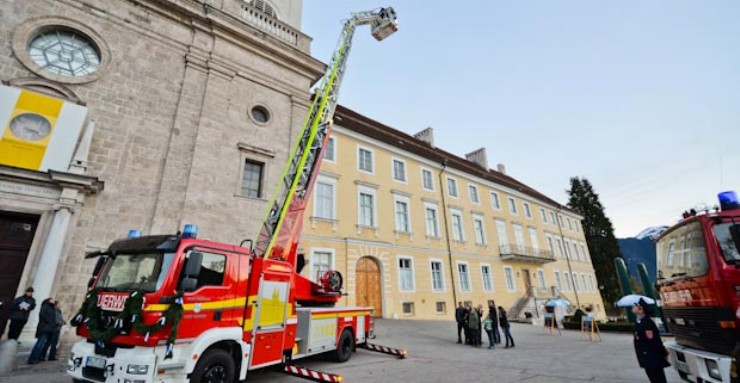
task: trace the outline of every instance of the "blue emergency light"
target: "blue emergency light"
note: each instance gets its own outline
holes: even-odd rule
[[[718,194],[721,210],[724,211],[729,210],[740,209],[740,199],[735,191],[726,191]]]
[[[128,231],[127,239],[128,238],[136,238],[141,237],[141,231],[137,229],[132,229]]]
[[[192,224],[186,224],[183,229],[182,236],[182,237],[187,238],[196,238],[197,236],[197,226]]]

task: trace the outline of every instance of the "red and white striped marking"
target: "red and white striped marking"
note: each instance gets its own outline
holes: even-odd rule
[[[340,383],[343,381],[343,377],[340,375],[336,375],[327,373],[319,372],[296,366],[290,365],[285,365],[284,370],[285,373],[299,377],[319,382]]]
[[[400,358],[405,358],[407,354],[407,351],[373,344],[369,343],[365,343],[362,347],[368,350],[397,356]]]

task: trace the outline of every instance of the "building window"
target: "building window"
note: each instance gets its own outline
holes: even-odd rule
[[[557,240],[556,238],[557,250],[557,254],[559,258],[563,258],[563,248],[561,240],[558,238]]]
[[[557,225],[556,220],[555,213],[551,211],[550,214],[550,223],[553,225]]]
[[[335,219],[335,187],[334,183],[323,180],[319,180],[316,184],[315,199],[315,209],[314,214],[316,218],[331,219]]]
[[[262,198],[262,183],[264,168],[264,164],[253,160],[247,159],[245,163],[243,175],[242,190],[242,195],[251,198]]]
[[[491,272],[491,269],[489,265],[481,265],[481,271],[482,275],[483,287],[484,291],[489,292],[493,291],[493,284]]]
[[[589,290],[587,283],[586,275],[585,274],[581,274],[581,278],[582,286],[583,291],[588,292]]]
[[[444,291],[445,287],[444,278],[443,265],[442,261],[436,260],[432,260],[430,263],[431,274],[432,286],[432,291]]]
[[[504,246],[508,245],[508,237],[507,233],[506,224],[505,222],[500,220],[496,220],[496,224],[498,237],[500,246]]]
[[[463,226],[462,213],[456,210],[451,210],[451,217],[453,233],[453,240],[460,242],[464,241],[465,237],[464,236],[464,230]]]
[[[414,303],[412,302],[403,302],[402,305],[403,315],[408,316],[413,316],[414,314]]]
[[[523,204],[524,207],[525,217],[529,219],[532,219],[532,214],[531,209],[529,203],[525,202]]]
[[[574,255],[574,259],[577,260],[581,260],[581,257],[579,253],[577,244],[575,242],[572,244],[572,248]]]
[[[581,224],[579,221],[575,220],[574,225],[575,229],[577,233],[580,233],[581,229],[580,230]]]
[[[251,0],[250,5],[254,7],[263,12],[269,16],[277,19],[277,13],[272,5],[267,2],[268,1],[262,0]]]
[[[528,228],[530,238],[531,246],[534,249],[539,249],[539,242],[537,230],[535,228],[529,227],[531,228]]]
[[[473,223],[475,235],[475,240],[477,245],[485,245],[486,243],[485,230],[483,217],[474,215],[473,218]]]
[[[573,230],[573,227],[571,219],[568,217],[566,217],[566,219],[567,225],[569,230]]]
[[[324,154],[324,159],[331,162],[336,162],[336,141],[334,137],[330,137],[327,143]]]
[[[360,191],[359,196],[359,220],[358,224],[362,226],[371,227],[375,227],[375,194],[368,191]]]
[[[545,278],[545,274],[543,270],[538,268],[537,273],[538,282],[540,290],[546,290],[547,288],[547,286]]]
[[[561,228],[564,228],[565,227],[563,222],[563,218],[562,215],[558,214],[557,219],[558,217],[558,223]]]
[[[467,292],[471,291],[470,277],[469,272],[469,265],[466,263],[458,263],[457,265],[461,291]]]
[[[586,248],[582,243],[581,246],[581,251],[583,255],[584,259],[584,261],[588,261],[588,254]]]
[[[565,286],[567,291],[572,291],[572,289],[570,275],[568,272],[563,272],[563,276],[565,280]]]
[[[592,292],[596,292],[596,289],[593,276],[589,274],[588,277],[590,287],[591,291]]]
[[[425,204],[425,212],[426,230],[426,234],[428,237],[437,238],[439,237],[439,227],[437,213],[437,206],[429,204]]]
[[[60,76],[80,77],[90,75],[99,69],[101,62],[101,53],[95,43],[85,35],[80,32],[63,27],[46,30],[33,37],[28,45],[28,53],[31,59],[44,70]]]
[[[395,204],[395,223],[396,231],[399,232],[407,233],[411,232],[409,217],[409,201],[406,199],[401,199],[400,197],[396,197]]]
[[[456,180],[452,178],[448,178],[447,181],[448,192],[449,196],[457,198],[458,197],[458,193],[457,184]]]
[[[511,214],[513,215],[517,215],[518,213],[518,212],[515,199],[511,197],[509,197],[508,200],[509,209]]]
[[[329,270],[333,269],[333,260],[334,256],[333,251],[329,250],[314,250],[311,255],[311,263],[312,277],[314,281],[318,282],[323,275]]]
[[[446,302],[442,301],[438,301],[440,302],[436,302],[436,313],[442,315],[442,314],[446,314]]]
[[[572,251],[570,242],[566,239],[564,239],[564,241],[565,255],[566,255],[568,259],[573,259],[572,255]]]
[[[250,112],[251,118],[257,123],[261,125],[267,124],[269,121],[271,116],[269,110],[265,107],[261,105],[257,105],[252,108]]]
[[[504,268],[505,279],[508,292],[514,292],[516,289],[512,267],[506,266]]]
[[[360,148],[358,150],[358,169],[365,172],[369,173],[373,173],[374,171],[373,157],[373,153],[370,149]]]
[[[671,240],[669,244],[668,250],[666,254],[666,265],[670,267],[672,267],[674,262],[674,258],[675,240]]]
[[[580,292],[580,285],[577,273],[573,273],[572,276],[573,280],[574,288],[576,292]]]
[[[556,282],[556,286],[559,291],[562,291],[563,289],[562,283],[561,276],[560,272],[556,271],[554,273]]]
[[[501,206],[499,197],[498,193],[494,192],[491,192],[490,194],[491,198],[491,202],[494,209],[499,210],[501,209]]]
[[[469,185],[469,193],[471,202],[477,204],[480,202],[478,191],[478,188],[474,185]]]
[[[523,233],[523,229],[521,225],[515,224],[512,225],[515,237],[516,244],[519,249],[522,249],[526,247]]]
[[[402,182],[406,182],[406,164],[404,161],[393,159],[392,163],[393,179]]]
[[[548,247],[548,249],[553,256],[555,255],[555,251],[554,249],[552,237],[550,234],[546,234],[546,238]]]
[[[422,185],[425,190],[434,191],[434,187],[433,176],[432,171],[427,169],[421,169],[422,181]]]
[[[398,259],[399,279],[400,291],[414,291],[414,285],[413,262],[411,258],[403,257]]]
[[[543,208],[539,208],[541,217],[543,223],[546,224],[548,223],[547,216],[545,210]]]

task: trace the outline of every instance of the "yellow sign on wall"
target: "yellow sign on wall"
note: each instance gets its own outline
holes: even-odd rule
[[[56,98],[25,90],[4,86],[0,86],[0,145],[0,165],[43,171],[51,169],[55,170],[66,171],[73,154],[87,110],[85,107]]]

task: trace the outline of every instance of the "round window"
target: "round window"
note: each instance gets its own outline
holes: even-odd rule
[[[252,108],[251,113],[252,118],[258,123],[261,124],[266,124],[270,119],[270,114],[268,110],[264,107],[262,106],[256,106]]]
[[[32,37],[28,46],[28,53],[32,60],[44,69],[57,75],[77,77],[85,76],[94,73],[101,65],[101,54],[96,45],[86,36],[74,30],[57,28],[41,32]]]

